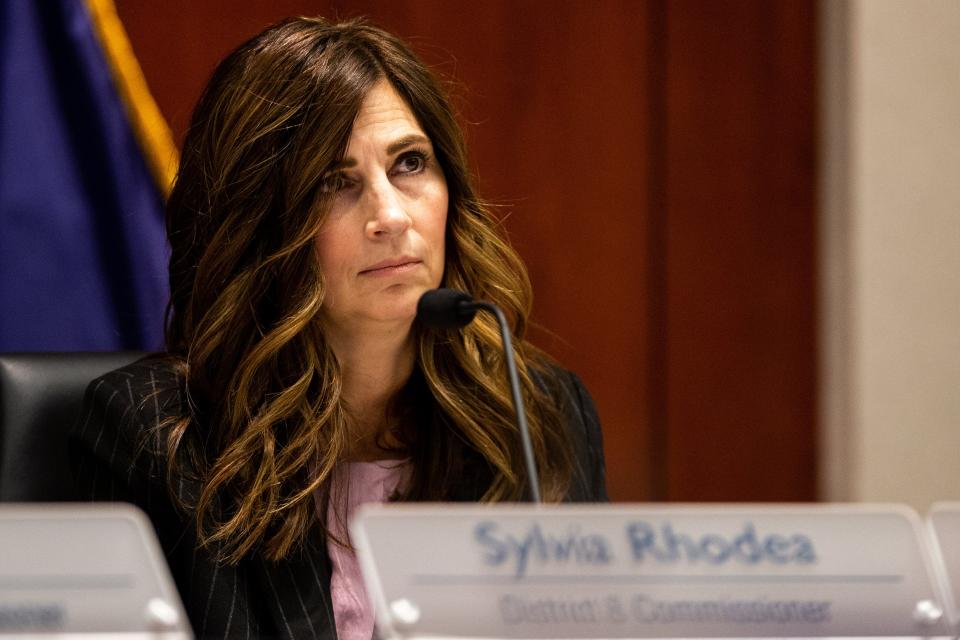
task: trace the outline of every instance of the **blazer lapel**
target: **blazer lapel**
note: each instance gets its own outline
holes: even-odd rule
[[[330,562],[325,547],[309,540],[301,551],[280,562],[273,563],[261,558],[257,562],[256,578],[261,585],[261,592],[265,600],[263,608],[272,616],[274,628],[280,637],[299,640],[305,638],[324,640],[336,640],[336,632],[330,596]]]

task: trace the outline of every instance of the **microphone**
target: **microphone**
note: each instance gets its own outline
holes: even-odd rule
[[[427,327],[449,329],[464,327],[474,319],[478,309],[472,297],[460,290],[441,288],[427,291],[419,299],[417,307],[417,320]]]
[[[473,320],[478,310],[485,310],[495,315],[499,325],[517,423],[520,432],[529,484],[531,502],[541,503],[539,479],[523,402],[512,346],[511,333],[504,314],[500,308],[488,301],[477,301],[464,292],[453,289],[440,288],[426,291],[419,300],[417,307],[417,320],[427,328],[458,329],[464,327]]]

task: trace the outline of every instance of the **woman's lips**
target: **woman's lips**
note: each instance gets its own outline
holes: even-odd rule
[[[421,264],[420,260],[413,258],[401,258],[382,261],[364,269],[360,273],[360,275],[377,277],[401,274],[411,270]]]

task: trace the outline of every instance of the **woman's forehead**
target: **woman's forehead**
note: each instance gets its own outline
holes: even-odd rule
[[[382,126],[408,126],[423,133],[416,117],[405,100],[388,80],[380,78],[370,89],[364,97],[354,122],[353,130]]]

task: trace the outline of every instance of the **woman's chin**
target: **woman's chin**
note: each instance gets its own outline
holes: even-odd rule
[[[400,296],[392,297],[382,302],[376,309],[371,309],[370,317],[385,323],[410,323],[415,319],[417,311],[417,304],[423,291],[409,291]]]
[[[335,305],[327,307],[324,313],[328,326],[339,326],[341,330],[354,331],[368,328],[378,331],[389,325],[394,325],[398,328],[408,328],[416,317],[418,303],[421,296],[429,288],[421,286],[399,288],[392,291],[382,291],[367,297],[350,308]]]

